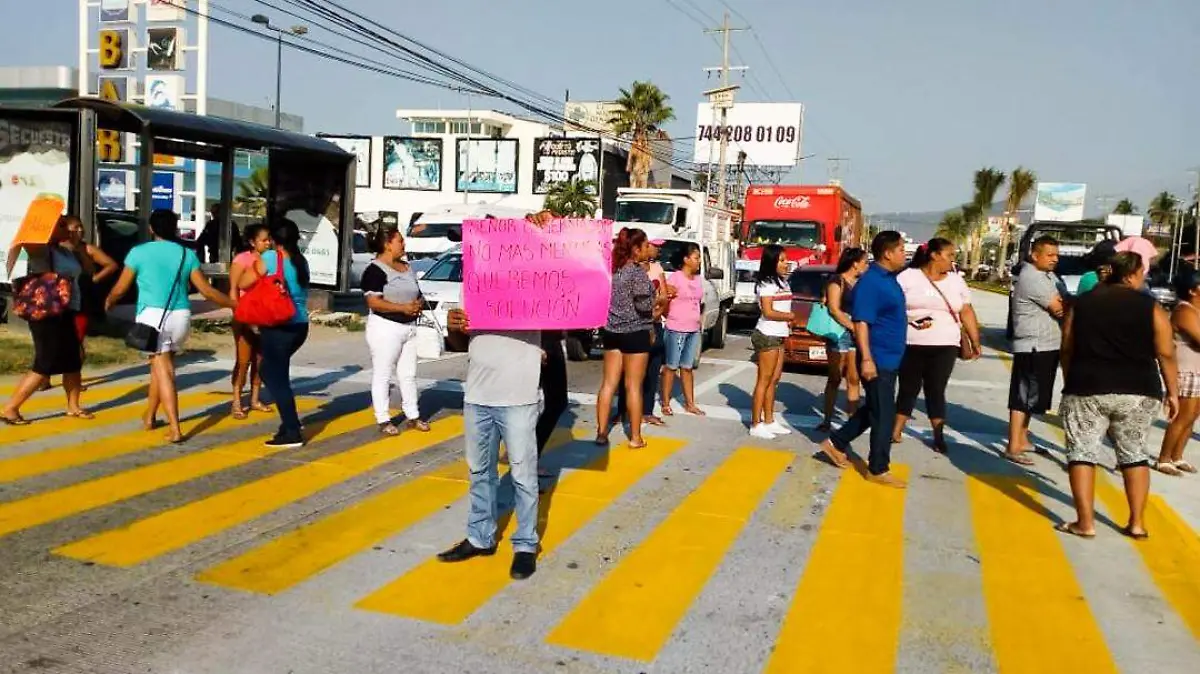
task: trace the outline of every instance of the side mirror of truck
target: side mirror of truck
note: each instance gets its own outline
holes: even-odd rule
[[[723,280],[725,276],[724,270],[720,268],[709,268],[704,275],[707,280]]]
[[[462,227],[452,226],[447,229],[446,237],[450,242],[459,243],[462,241]]]

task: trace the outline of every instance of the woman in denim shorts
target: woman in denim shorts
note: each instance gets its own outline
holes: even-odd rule
[[[758,372],[752,400],[751,436],[769,440],[792,431],[774,418],[774,408],[776,388],[782,376],[784,343],[795,317],[791,310],[793,294],[787,282],[788,260],[783,248],[773,243],[763,248],[756,290],[761,312],[761,316],[750,339],[756,353]]]
[[[664,415],[672,415],[671,401],[676,373],[680,375],[684,398],[684,409],[691,414],[703,416],[704,412],[695,404],[693,368],[700,350],[701,334],[701,304],[703,297],[703,283],[699,275],[701,263],[701,251],[697,244],[689,243],[679,250],[673,263],[676,269],[667,279],[667,285],[675,290],[674,298],[670,302],[664,315],[665,321],[664,344],[665,352],[661,386],[662,411]]]
[[[850,311],[850,292],[860,276],[866,271],[868,264],[866,252],[860,248],[849,248],[843,251],[833,275],[826,286],[823,302],[833,319],[845,328],[846,332],[837,340],[826,340],[828,361],[827,381],[824,393],[824,420],[818,425],[818,430],[829,430],[838,392],[842,381],[846,382],[848,403],[847,413],[852,416],[857,409],[860,397],[860,385],[856,360],[856,348]]]

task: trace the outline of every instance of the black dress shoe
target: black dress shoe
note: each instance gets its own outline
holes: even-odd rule
[[[496,550],[495,546],[488,548],[479,548],[470,543],[469,540],[464,539],[453,547],[437,555],[438,559],[443,562],[458,562],[465,561],[477,556],[490,556],[495,554]]]
[[[517,580],[527,579],[535,573],[536,569],[536,553],[530,552],[515,552],[510,571],[510,577]]]

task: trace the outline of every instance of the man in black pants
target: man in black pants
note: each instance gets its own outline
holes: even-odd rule
[[[542,348],[545,354],[540,373],[540,384],[543,396],[543,408],[538,417],[536,431],[538,457],[540,457],[555,429],[561,416],[568,408],[568,382],[567,367],[563,343],[564,335],[563,331],[542,331]],[[553,476],[539,466],[539,477],[547,478]]]

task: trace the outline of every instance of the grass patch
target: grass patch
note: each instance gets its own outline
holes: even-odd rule
[[[0,329],[0,375],[20,374],[27,372],[33,361],[33,343],[28,331],[13,330],[3,325]],[[138,362],[144,360],[137,352],[125,345],[122,338],[106,336],[97,336],[87,339],[87,367],[101,367]]]
[[[1010,294],[1010,286],[1006,283],[994,283],[986,281],[968,281],[969,287],[980,290],[1007,296]]]

